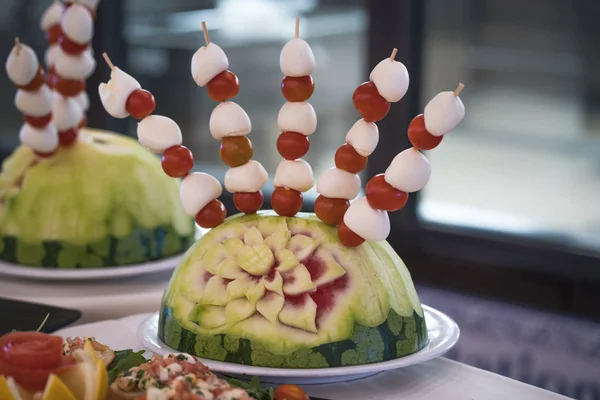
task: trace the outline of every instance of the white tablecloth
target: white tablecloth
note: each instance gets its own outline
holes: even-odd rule
[[[520,382],[443,358],[439,358],[418,365],[382,373],[369,378],[343,383],[303,386],[309,395],[333,399],[347,400],[388,399],[435,400],[556,400],[568,398]],[[95,336],[98,340],[118,349],[132,348],[138,350],[143,348],[137,339],[136,331],[139,324],[148,314],[131,316],[123,319],[99,322],[68,328],[57,333],[66,336]]]
[[[83,316],[76,324],[119,318],[134,314],[157,311],[160,307],[160,303],[163,293],[171,276],[172,270],[166,272],[135,277],[105,280],[75,281],[39,281],[13,278],[0,275],[0,297],[6,297],[26,301],[76,309],[82,312]]]

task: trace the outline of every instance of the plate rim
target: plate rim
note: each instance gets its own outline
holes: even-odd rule
[[[293,368],[278,368],[254,366],[211,360],[200,358],[205,365],[216,372],[242,375],[266,377],[309,378],[324,378],[377,373],[385,371],[414,365],[440,357],[456,345],[460,337],[460,329],[455,321],[444,313],[432,307],[422,304],[424,315],[427,320],[427,315],[445,323],[450,329],[450,334],[441,338],[439,343],[434,349],[430,349],[431,341],[422,349],[412,354],[392,360],[360,365],[336,367],[303,369]],[[158,353],[154,344],[148,342],[144,333],[154,320],[158,318],[159,312],[155,312],[143,320],[138,327],[136,334],[139,341],[146,350],[153,353]],[[166,348],[157,348],[164,353],[178,353],[179,351],[168,346],[158,338],[158,331],[151,337]]]
[[[19,278],[30,280],[45,280],[49,281],[70,280],[105,280],[123,277],[139,276],[167,271],[175,268],[185,252],[167,257],[142,263],[111,267],[107,267],[67,269],[40,267],[21,265],[0,260],[0,276]]]

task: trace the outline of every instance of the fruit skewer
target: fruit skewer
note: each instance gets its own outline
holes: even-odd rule
[[[47,65],[50,70],[48,76],[50,85],[56,93],[53,100],[54,123],[58,131],[60,145],[66,147],[72,146],[76,142],[80,128],[86,125],[85,113],[90,103],[85,92],[86,80],[95,70],[96,64],[89,46],[93,36],[95,9],[99,0],[82,0],[73,2],[67,2],[62,6],[57,2],[53,3],[46,11],[42,17],[41,26],[46,33],[50,46],[47,52]]]
[[[311,96],[314,90],[314,83],[311,75],[315,67],[315,58],[308,43],[299,37],[299,18],[296,18],[295,37],[284,46],[280,55],[280,67],[284,77],[281,84],[281,90],[284,97],[287,101],[281,108],[278,115],[278,126],[281,131],[277,141],[277,149],[283,159],[277,167],[274,179],[275,189],[271,198],[271,203],[274,210],[278,215],[292,217],[300,211],[303,201],[302,193],[311,189],[314,184],[314,180],[312,168],[305,160],[301,159],[309,150],[310,142],[309,136],[315,132],[317,127],[317,117],[314,109],[307,101]]]
[[[319,195],[315,203],[315,215],[324,222],[331,225],[339,225],[352,200],[359,194],[361,187],[360,179],[357,175],[366,167],[368,158],[373,152],[378,144],[379,134],[376,122],[384,118],[390,109],[390,104],[400,101],[407,91],[409,84],[409,75],[405,66],[400,62],[395,60],[397,49],[393,49],[391,56],[383,60],[370,72],[370,81],[360,84],[353,94],[353,104],[360,114],[362,118],[353,125],[347,134],[345,144],[339,147],[335,154],[335,168],[330,169],[320,176],[317,182],[317,191]]]
[[[8,77],[18,89],[15,98],[15,106],[24,116],[25,121],[20,130],[19,137],[22,144],[29,147],[40,157],[48,157],[54,154],[58,147],[58,136],[56,128],[51,122],[52,118],[52,93],[45,83],[44,72],[40,65],[37,57],[32,48],[20,42],[18,38],[15,38],[15,44],[10,53],[5,66]]]
[[[191,65],[192,77],[199,87],[206,87],[210,98],[219,103],[212,112],[209,121],[209,129],[214,139],[221,141],[220,150],[221,159],[229,168],[225,174],[224,183],[226,190],[233,194],[234,204],[239,211],[248,214],[256,213],[261,207],[264,201],[264,197],[261,189],[268,180],[268,173],[259,162],[252,159],[253,154],[252,143],[247,137],[251,130],[251,120],[241,106],[229,100],[238,94],[240,86],[237,76],[229,70],[229,62],[225,53],[220,47],[211,41],[204,20],[202,26],[206,45],[196,51],[192,58]]]
[[[183,178],[180,188],[180,198],[184,211],[189,215],[194,216],[197,223],[204,228],[212,228],[222,223],[226,217],[226,210],[224,206],[217,198],[223,193],[220,182],[211,175],[200,172],[191,172],[194,164],[193,153],[182,144],[182,136],[181,131],[177,123],[168,117],[152,114],[156,104],[153,96],[150,92],[143,90],[137,80],[114,65],[105,52],[104,57],[111,69],[111,77],[108,83],[100,83],[99,90],[101,101],[106,111],[115,118],[125,118],[130,115],[135,118],[142,120],[138,123],[137,132],[138,141],[152,152],[162,155],[162,168],[167,175],[177,178]]]
[[[384,174],[377,175],[370,179],[366,186],[366,196],[358,199],[351,204],[345,214],[338,228],[338,236],[343,245],[355,247],[368,240],[373,241],[381,241],[386,239],[390,231],[390,222],[387,212],[400,210],[407,202],[409,193],[421,190],[427,183],[431,174],[431,169],[429,161],[419,150],[430,150],[436,147],[441,141],[443,136],[453,130],[464,117],[464,106],[459,95],[465,86],[461,83],[454,92],[449,91],[438,93],[426,106],[423,114],[416,116],[409,125],[408,130],[409,139],[414,146],[399,153],[392,161]]]

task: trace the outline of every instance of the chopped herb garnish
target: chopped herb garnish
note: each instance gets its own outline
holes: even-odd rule
[[[188,359],[187,358],[184,354],[180,354],[176,356],[176,360],[180,361],[184,361]]]

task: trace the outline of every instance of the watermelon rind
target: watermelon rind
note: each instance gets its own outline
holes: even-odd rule
[[[71,148],[62,148],[52,157],[40,159],[28,147],[20,146],[4,161],[0,175],[0,260],[24,266],[70,269],[75,268],[94,268],[131,265],[160,259],[183,253],[193,243],[195,231],[194,220],[184,212],[179,199],[179,182],[163,173],[159,159],[131,138],[104,131],[85,129],[80,132],[80,139]]]
[[[281,217],[268,210],[255,215],[235,215],[206,234],[188,250],[173,275],[163,298],[159,320],[159,338],[170,347],[208,359],[256,366],[290,368],[317,368],[359,365],[395,359],[420,351],[428,342],[427,329],[422,308],[409,272],[400,258],[386,242],[374,243],[367,242],[357,248],[347,248],[339,243],[336,228],[326,225],[310,214],[302,214],[292,218]],[[265,260],[274,264],[268,271],[264,266]]]

